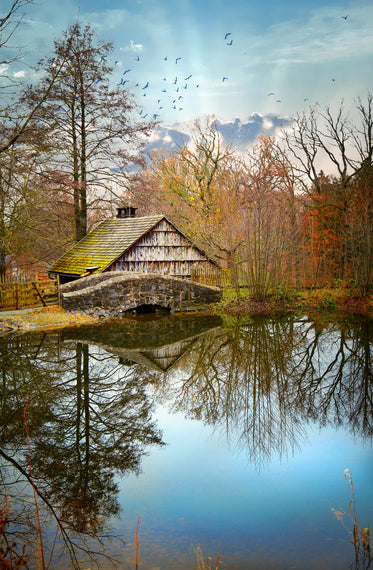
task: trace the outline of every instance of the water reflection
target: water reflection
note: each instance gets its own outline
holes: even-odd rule
[[[4,505],[9,504],[8,532],[18,531],[21,545],[37,541],[38,525],[30,526],[30,497],[36,487],[41,502],[55,523],[75,563],[90,550],[86,542],[72,542],[71,534],[90,539],[99,536],[106,540],[113,535],[106,521],[119,514],[117,474],[140,473],[143,456],[153,448],[164,444],[160,430],[151,416],[156,402],[167,403],[170,409],[210,425],[242,449],[259,470],[274,457],[287,455],[303,445],[307,421],[316,421],[321,425],[347,426],[353,435],[367,439],[372,437],[372,361],[373,320],[365,318],[316,321],[289,315],[274,318],[262,316],[223,319],[209,315],[147,315],[116,320],[98,325],[62,331],[58,334],[30,334],[0,338],[0,356],[2,380],[0,391],[0,429],[1,481]]]
[[[10,483],[28,483],[33,487],[26,492],[29,498],[36,487],[48,514],[54,517],[58,530],[74,559],[77,555],[68,532],[80,533],[84,537],[108,537],[110,533],[105,525],[108,518],[119,513],[118,490],[115,474],[138,473],[143,455],[150,445],[162,445],[161,435],[151,418],[152,403],[146,393],[146,381],[135,377],[132,371],[117,364],[103,351],[79,342],[61,344],[59,336],[31,335],[2,341],[0,350],[2,374],[0,439],[2,462],[1,467],[5,493],[9,497]],[[30,529],[27,524],[28,516],[17,516],[17,520],[25,524],[23,539],[27,543]],[[15,490],[10,508],[14,513],[21,508],[14,504],[20,496]],[[86,546],[82,543],[79,547],[81,552],[88,552]],[[26,428],[29,435],[29,448],[25,436]],[[31,542],[39,544],[33,535]],[[23,413],[27,401],[27,414]]]

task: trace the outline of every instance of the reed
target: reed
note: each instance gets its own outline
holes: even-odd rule
[[[140,546],[139,539],[139,530],[140,516],[138,519],[136,531],[136,558],[135,562],[136,566],[135,565],[136,570],[138,570],[138,560],[139,544]]]
[[[351,542],[356,546],[362,549],[364,554],[369,557],[368,558],[370,562],[372,558],[371,556],[370,539],[370,530],[369,525],[366,527],[360,527],[356,509],[355,496],[353,482],[351,473],[349,469],[345,469],[342,478],[344,477],[348,484],[349,489],[351,492],[352,497],[349,503],[349,509],[350,517],[353,523],[353,528],[352,533],[353,537]]]
[[[353,525],[351,530],[348,529],[344,523],[343,518],[344,512],[339,509],[339,510],[332,509],[338,520],[340,520],[345,527],[352,536],[351,542],[354,546],[355,552],[355,562],[356,568],[365,567],[363,568],[368,568],[372,560],[370,541],[370,530],[369,525],[361,528],[357,513],[353,481],[350,469],[345,469],[342,475],[341,479],[345,479],[348,484],[348,487],[351,493],[351,498],[349,502],[349,516]]]
[[[195,552],[197,557],[197,565],[198,563],[197,569],[200,570],[212,570],[212,557],[207,557],[205,561],[204,559],[202,551],[201,546],[197,546],[199,547],[195,548]],[[218,568],[220,556],[220,551],[215,562],[214,570],[217,570]]]

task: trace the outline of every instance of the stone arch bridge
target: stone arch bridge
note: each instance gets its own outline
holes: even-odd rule
[[[201,308],[206,305],[220,301],[222,297],[222,292],[220,288],[205,285],[186,279],[157,274],[136,274],[129,272],[116,271],[93,275],[70,282],[61,286],[62,305],[66,310],[90,312],[98,308],[102,309],[115,316],[128,311],[139,310],[148,307],[155,307],[175,311],[184,311]]]

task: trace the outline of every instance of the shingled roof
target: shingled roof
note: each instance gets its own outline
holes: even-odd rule
[[[68,275],[80,276],[86,273],[88,268],[97,268],[91,273],[101,273],[123,253],[163,219],[166,218],[162,215],[144,217],[126,218],[123,224],[124,220],[119,218],[109,219],[103,222],[96,228],[68,251],[49,269],[50,273],[60,273]]]

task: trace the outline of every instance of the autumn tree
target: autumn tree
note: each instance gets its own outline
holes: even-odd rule
[[[351,276],[351,253],[359,251],[360,262],[359,266],[364,269],[361,274],[356,273],[356,256],[354,263],[356,277],[359,283],[366,279],[366,270],[369,265],[370,250],[365,247],[367,258],[363,261],[361,257],[360,231],[351,227],[352,221],[359,226],[359,216],[354,205],[360,204],[359,208],[369,209],[370,198],[368,189],[369,183],[365,173],[372,167],[373,149],[373,95],[368,95],[365,101],[358,99],[353,109],[348,114],[343,103],[335,110],[330,108],[312,107],[308,112],[296,117],[293,130],[286,135],[287,147],[300,174],[304,176],[304,188],[311,197],[310,206],[314,213],[313,217],[316,222],[313,227],[324,232],[328,242],[328,258],[333,257],[332,271],[330,276],[347,281]],[[320,239],[320,235],[316,234],[310,239],[314,243]],[[327,184],[323,171],[327,171],[329,178]],[[372,243],[373,236],[369,234],[369,242]],[[334,178],[330,185],[330,176]],[[353,215],[351,208],[356,210]],[[316,259],[314,265],[320,262]]]
[[[298,214],[298,200],[296,196],[297,178],[287,157],[276,145],[274,138],[261,136],[258,142],[251,151],[247,154],[243,171],[243,185],[245,189],[245,251],[244,255],[247,279],[255,297],[260,300],[264,299],[274,287],[281,285],[285,286],[294,284],[299,279],[298,254],[299,245]]]
[[[354,178],[352,187],[353,191],[349,206],[346,242],[347,240],[347,255],[351,277],[355,280],[363,294],[368,293],[371,289],[373,274],[373,165],[367,161]]]
[[[59,191],[59,187],[45,180],[43,172],[41,145],[35,150],[29,145],[30,139],[27,143],[21,142],[22,137],[5,151],[0,154],[0,274],[5,274],[12,263],[19,269],[35,272],[41,270],[54,259],[63,253],[67,246],[72,245],[71,237],[73,232],[70,223],[73,204],[66,201],[66,196]],[[4,125],[4,132],[10,128]]]
[[[155,157],[147,173],[148,184],[151,188],[153,203],[172,218],[195,242],[211,256],[232,270],[233,280],[237,286],[238,251],[242,241],[241,203],[242,203],[240,182],[237,174],[238,162],[232,147],[223,145],[213,119],[209,117],[206,122],[196,121],[191,140],[176,151],[169,153],[161,153]]]
[[[53,148],[47,159],[46,173],[50,178],[59,183],[60,189],[73,198],[74,210],[75,240],[79,240],[87,233],[89,213],[104,207],[105,201],[119,195],[127,183],[126,169],[130,163],[140,162],[138,151],[144,141],[144,136],[151,131],[151,123],[133,121],[133,111],[136,107],[133,97],[120,86],[111,87],[110,79],[113,69],[108,62],[108,58],[113,49],[112,44],[97,40],[91,27],[74,24],[65,31],[61,39],[55,41],[53,56],[41,62],[39,68],[45,71],[43,80],[28,93],[28,101],[31,106],[37,102],[55,68],[63,60],[64,78],[51,88],[46,102],[34,116],[36,128],[49,130]]]

